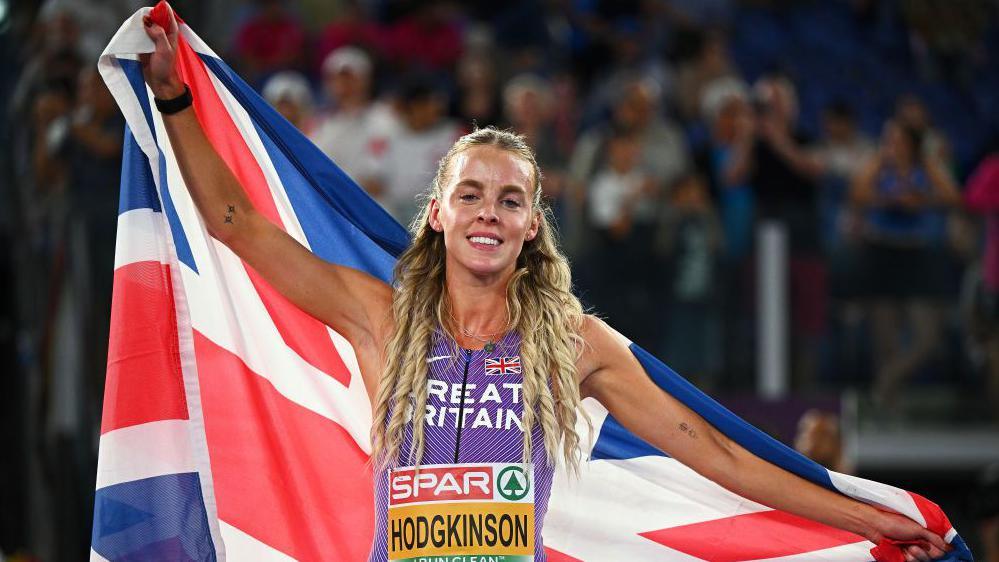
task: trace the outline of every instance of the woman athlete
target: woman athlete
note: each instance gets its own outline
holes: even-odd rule
[[[256,212],[236,179],[208,141],[192,109],[185,108],[162,117],[184,179],[211,235],[229,247],[288,299],[347,338],[355,350],[374,413],[373,448],[376,470],[376,527],[371,560],[399,560],[434,554],[513,554],[544,561],[541,532],[555,462],[578,467],[576,420],[581,397],[594,397],[631,432],[715,482],[748,499],[861,535],[876,544],[884,538],[924,541],[905,550],[905,560],[930,560],[950,548],[940,537],[908,519],[831,492],[754,456],[653,384],[628,347],[627,341],[598,318],[585,314],[571,291],[569,263],[559,251],[541,197],[541,171],[522,137],[489,128],[460,138],[441,162],[426,203],[412,226],[413,242],[398,261],[394,288],[363,272],[325,262]],[[167,30],[146,18],[144,22],[156,51],[141,58],[145,79],[157,100],[182,97],[186,88],[175,68],[177,25],[172,13]]]

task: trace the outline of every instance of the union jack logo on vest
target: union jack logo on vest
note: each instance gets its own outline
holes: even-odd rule
[[[520,374],[522,373],[520,356],[515,356],[511,357],[504,357],[497,359],[486,358],[484,363],[486,375],[497,375]]]

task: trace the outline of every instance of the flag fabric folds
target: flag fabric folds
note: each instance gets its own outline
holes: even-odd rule
[[[293,306],[228,249],[208,235],[187,192],[160,117],[142,77],[137,55],[154,50],[141,25],[147,7],[126,20],[101,57],[98,67],[126,118],[109,355],[92,534],[91,560],[366,560],[373,533],[372,477],[368,465],[371,409],[352,349],[344,338]],[[544,531],[549,560],[802,560],[871,561],[870,544],[860,537],[770,509],[730,493],[633,437],[595,402],[586,401],[596,432],[580,479],[558,475]],[[259,211],[325,260],[354,267],[390,283],[394,260],[408,243],[407,233],[339,169],[255,93],[186,25],[181,23],[178,59],[181,75],[192,91],[195,111],[214,147],[233,171]],[[956,547],[948,560],[972,559],[939,507],[918,496],[890,486],[830,472],[741,421],[638,347],[631,347],[651,377],[662,387],[754,453],[827,488],[904,514],[942,535]],[[163,3],[154,10],[154,19],[165,16]]]

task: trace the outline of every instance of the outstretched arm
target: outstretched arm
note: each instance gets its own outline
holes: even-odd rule
[[[961,203],[960,193],[950,173],[941,163],[936,157],[928,157],[925,162],[925,167],[930,182],[933,195],[932,202],[938,206],[953,207]]]
[[[628,348],[624,338],[600,320],[589,316],[582,335],[588,344],[580,361],[580,383],[583,396],[591,396],[599,400],[622,425],[638,436],[709,479],[741,496],[768,506],[858,534],[878,544],[885,537],[902,540],[921,539],[931,544],[930,548],[908,547],[907,560],[926,560],[943,554],[946,545],[940,537],[903,516],[883,512],[871,506],[830,491],[757,457],[720,432],[693,411],[657,387]]]
[[[390,330],[389,317],[392,293],[388,285],[364,272],[325,262],[256,211],[233,173],[219,155],[205,134],[193,108],[188,107],[176,113],[163,116],[163,121],[185,183],[211,235],[229,247],[279,292],[305,311],[345,336],[360,354],[358,345],[376,348]],[[155,52],[141,56],[144,77],[155,97],[167,100],[182,95],[185,87],[176,70],[176,59],[178,27],[171,11],[168,30],[156,24],[147,16],[144,21],[146,33],[155,43]],[[377,369],[366,369],[361,365],[370,392],[374,384],[369,378],[377,377]]]

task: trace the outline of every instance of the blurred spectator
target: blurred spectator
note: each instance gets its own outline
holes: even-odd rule
[[[117,189],[120,179],[120,161],[124,121],[113,98],[96,69],[88,67],[83,70],[80,75],[74,111],[69,117],[69,135],[64,146],[66,160],[70,169],[70,180],[75,210],[97,218],[96,224],[104,229],[110,221],[110,241],[105,249],[113,256],[114,224],[117,217],[118,204]],[[113,271],[113,265],[109,265],[108,271]]]
[[[661,46],[657,35],[663,19],[659,15],[661,5],[654,2],[619,1],[615,2],[607,1],[584,2],[577,1],[558,3],[563,18],[558,29],[567,32],[567,49],[571,60],[573,73],[594,102],[587,105],[603,108],[613,101],[612,97],[621,87],[618,79],[627,73],[639,73],[648,75],[665,83],[665,77],[657,68],[664,63],[657,55]]]
[[[93,66],[80,72],[75,92],[71,98],[59,87],[45,90],[35,103],[34,159],[36,195],[44,196],[44,211],[36,234],[44,244],[27,243],[31,254],[21,273],[37,284],[28,295],[37,297],[46,315],[38,319],[37,336],[39,388],[45,387],[45,396],[37,398],[37,406],[46,439],[35,444],[45,456],[39,459],[54,483],[44,493],[42,502],[51,497],[53,525],[61,530],[53,545],[53,559],[70,559],[86,545],[88,518],[93,512],[92,497],[87,491],[86,482],[92,482],[93,443],[107,356],[124,122],[114,101]]]
[[[860,219],[851,205],[846,204],[850,182],[864,164],[869,161],[876,150],[875,142],[857,128],[852,108],[843,101],[836,101],[825,108],[822,114],[822,136],[811,151],[822,171],[820,203],[822,238],[830,252],[829,261],[831,294],[838,296],[849,296],[852,289],[846,286],[852,284],[849,279],[853,254],[851,246],[842,242],[853,242],[859,231]]]
[[[306,135],[310,134],[315,125],[313,121],[313,104],[312,95],[308,81],[301,73],[294,71],[283,71],[272,76],[265,84],[262,91],[262,96],[270,104],[285,118]]]
[[[80,35],[80,27],[78,21],[71,11],[61,9],[43,10],[24,51],[25,58],[23,67],[13,89],[10,108],[13,114],[27,114],[35,101],[35,96],[43,89],[60,88],[68,92],[74,92],[78,74],[83,65],[79,47]]]
[[[81,73],[75,108],[70,117],[70,133],[63,148],[63,155],[68,166],[68,180],[71,214],[81,220],[86,237],[86,270],[90,280],[88,287],[92,291],[86,318],[90,327],[85,331],[90,365],[88,371],[101,379],[106,364],[116,232],[124,121],[111,94],[95,69],[87,68]]]
[[[567,72],[557,72],[549,77],[552,96],[552,120],[553,132],[560,152],[568,157],[572,155],[579,133],[579,93],[578,84],[573,76]],[[568,168],[567,160],[564,168]]]
[[[613,108],[636,82],[644,82],[647,94],[653,96],[652,103],[656,111],[661,110],[664,101],[671,99],[674,85],[673,69],[668,60],[658,55],[657,49],[653,48],[652,21],[642,21],[637,15],[620,15],[607,23],[611,24],[601,33],[608,42],[611,59],[594,67],[595,74],[592,80],[586,80],[585,75],[580,76],[582,83],[588,86],[584,100],[582,119],[583,126],[588,127],[604,119],[608,108]]]
[[[949,79],[964,86],[973,85],[973,61],[984,52],[983,38],[988,27],[990,11],[995,8],[982,0],[906,0],[900,3],[901,10],[907,21],[910,31],[910,45],[916,60],[916,66],[924,79],[931,80]]]
[[[711,131],[709,162],[710,172],[719,190],[718,197],[726,242],[726,254],[730,263],[739,264],[749,257],[753,246],[753,193],[748,179],[752,170],[752,151],[754,140],[754,123],[748,100],[748,89],[740,79],[728,77],[713,81],[705,88],[701,103],[701,112]]]
[[[976,291],[969,332],[981,347],[985,361],[986,389],[995,419],[999,422],[999,144],[978,166],[967,181],[965,200],[968,208],[977,213],[983,214],[985,218],[985,232],[983,252],[978,267],[972,269],[980,273],[980,290]]]
[[[94,226],[105,229],[107,220],[111,222],[111,241],[105,251],[114,252],[114,223],[118,216],[117,188],[120,178],[122,133],[124,122],[110,93],[95,68],[85,68],[80,74],[73,108],[71,112],[60,113],[68,100],[53,92],[39,99],[36,116],[40,127],[48,122],[44,137],[45,149],[36,154],[36,165],[42,180],[57,177],[52,174],[64,172],[69,183],[72,209],[81,216],[89,217],[100,216]],[[108,266],[107,272],[114,270],[113,266]]]
[[[808,151],[808,139],[797,129],[798,105],[795,87],[789,79],[778,75],[761,78],[754,86],[756,109],[756,140],[753,153],[750,181],[756,197],[757,216],[762,219],[780,221],[787,229],[790,248],[789,259],[793,372],[800,385],[807,386],[816,378],[819,341],[824,331],[827,299],[826,282],[826,268],[819,237],[818,188],[815,179],[822,169]]]
[[[74,101],[56,89],[47,91],[37,99],[35,106],[37,138],[34,156],[35,171],[39,191],[53,191],[61,197],[64,182],[69,196],[68,204],[71,213],[84,221],[93,240],[91,257],[107,267],[100,272],[107,273],[113,272],[113,254],[118,204],[117,189],[120,179],[120,166],[123,120],[112,97],[94,68],[85,68],[80,74]]]
[[[96,60],[120,25],[122,20],[144,4],[139,0],[123,0],[96,2],[89,0],[43,0],[38,16],[44,22],[53,23],[57,20],[65,20],[56,24],[60,35],[65,28],[66,20],[71,20],[75,28],[71,40],[79,55],[86,60]],[[43,42],[53,41],[52,37],[38,37]],[[62,39],[56,38],[57,43]]]
[[[840,473],[851,474],[853,470],[848,466],[843,453],[843,448],[839,417],[834,414],[814,409],[810,409],[803,414],[798,423],[797,433],[794,440],[794,448],[812,460],[829,469]]]
[[[47,366],[53,379],[52,409],[47,419],[57,436],[53,461],[58,479],[72,490],[62,501],[57,515],[67,528],[82,529],[92,511],[85,486],[88,479],[79,477],[80,472],[92,470],[91,434],[89,430],[98,414],[107,363],[115,253],[124,122],[115,102],[95,68],[87,66],[80,74],[74,109],[65,117],[68,131],[56,156],[66,167],[65,221],[55,258],[54,274],[50,277],[53,316],[43,340],[49,345]],[[86,544],[86,532],[74,537],[77,545]],[[68,551],[58,558],[69,558]]]
[[[391,60],[403,70],[434,71],[452,70],[463,53],[463,31],[456,16],[455,7],[445,0],[428,0],[410,3],[410,13],[396,21],[390,28],[388,38],[388,49]]]
[[[652,241],[656,225],[659,185],[643,166],[641,135],[632,129],[618,126],[612,132],[606,144],[607,160],[589,184],[587,204],[589,224],[596,236],[586,260],[594,274],[593,299],[600,312],[606,314],[621,331],[638,341],[642,338],[653,338],[654,332],[647,323],[652,313],[648,304],[654,301],[650,291],[651,275],[656,269],[652,261]]]
[[[655,199],[656,186],[653,179],[647,174],[641,164],[642,145],[638,134],[630,129],[622,127],[616,129],[607,142],[607,164],[596,174],[589,188],[589,207],[591,224],[602,232],[609,240],[620,241],[629,237],[634,229],[651,230],[655,219]]]
[[[933,126],[930,113],[925,104],[920,98],[913,94],[906,94],[899,97],[896,103],[894,118],[901,126],[909,128],[918,133],[922,137],[921,148],[924,156],[932,158],[938,161],[945,167],[949,169],[953,169],[953,161],[950,143],[944,133]]]
[[[332,106],[326,115],[319,118],[310,136],[314,143],[350,176],[376,198],[382,195],[382,185],[378,180],[381,173],[377,168],[390,142],[400,127],[391,109],[372,101],[372,63],[370,57],[362,50],[356,47],[348,46],[332,51],[323,64],[323,86]]]
[[[724,328],[724,357],[731,384],[747,384],[743,373],[753,368],[753,339],[755,329],[752,304],[754,229],[754,195],[749,180],[753,168],[754,120],[748,98],[748,88],[740,79],[724,77],[711,82],[704,90],[701,102],[702,115],[711,132],[706,163],[717,192],[717,199],[725,243],[722,264],[724,271],[722,283]]]
[[[534,151],[538,163],[543,173],[543,185],[544,195],[548,198],[559,226],[565,226],[565,176],[566,158],[557,141],[553,125],[554,111],[554,100],[549,81],[534,75],[526,74],[517,76],[508,81],[503,93],[506,122],[518,133],[524,136]]]
[[[871,301],[876,363],[874,395],[881,405],[890,406],[903,382],[928,360],[941,340],[941,320],[938,302],[946,293],[946,281],[936,242],[939,211],[955,205],[959,196],[952,179],[936,158],[925,156],[919,148],[924,144],[919,132],[890,120],[885,126],[878,155],[869,162],[856,178],[851,195],[853,202],[865,216],[862,270],[867,280],[862,291]]]
[[[870,158],[876,150],[876,146],[872,139],[858,130],[852,108],[844,102],[838,101],[826,106],[822,116],[822,128],[823,136],[813,148],[813,152],[823,172],[844,181],[851,179]]]
[[[722,357],[718,299],[719,274],[718,263],[723,243],[721,226],[713,206],[705,179],[697,173],[689,173],[680,177],[670,191],[668,205],[663,206],[656,238],[656,250],[666,261],[665,274],[657,285],[665,288],[665,309],[666,327],[661,346],[662,356],[668,358],[671,366],[700,388],[707,391],[713,388],[722,365]]]
[[[862,343],[867,338],[863,329],[865,307],[862,299],[863,275],[859,262],[862,254],[860,249],[863,215],[854,205],[849,204],[850,185],[853,179],[876,152],[876,144],[857,128],[852,108],[843,100],[830,103],[822,112],[822,136],[811,152],[823,171],[819,180],[821,188],[819,207],[822,240],[827,253],[830,302],[834,304],[830,309],[829,331],[833,335],[835,344],[840,346],[840,354],[844,363],[840,367],[851,372],[862,371]]]
[[[468,53],[459,61],[456,72],[457,91],[451,115],[462,120],[466,128],[496,126],[502,122],[502,109],[494,62],[487,53]]]
[[[321,66],[330,53],[342,47],[353,45],[364,49],[375,54],[377,58],[383,58],[386,54],[387,31],[380,23],[369,18],[365,12],[361,0],[344,0],[342,8],[338,17],[324,26],[318,36],[313,60]]]
[[[559,56],[551,50],[552,21],[549,14],[550,8],[544,0],[516,0],[500,3],[487,0],[467,0],[461,4],[466,8],[468,15],[482,23],[489,34],[494,37],[498,47],[504,55],[502,62],[505,71],[514,73],[534,71],[542,65],[545,56]]]
[[[56,156],[68,132],[68,116],[72,107],[73,99],[70,93],[57,86],[52,86],[40,91],[35,98],[32,110],[34,138],[32,157],[34,177],[38,194],[57,193],[62,195],[66,174],[66,167]]]
[[[735,73],[728,56],[726,39],[719,31],[702,33],[698,37],[699,47],[695,52],[693,58],[680,64],[677,75],[676,100],[681,118],[686,121],[696,120],[701,115],[703,92],[706,86],[714,81],[723,77],[734,77]]]
[[[629,129],[635,133],[639,141],[640,163],[649,175],[661,186],[673,183],[690,165],[689,151],[682,133],[679,128],[661,114],[660,101],[660,87],[656,81],[633,77],[622,89],[613,108],[611,123],[599,125],[584,133],[579,139],[569,164],[570,178],[578,185],[587,185],[594,174],[602,164],[601,155],[613,128]]]
[[[585,204],[569,213],[570,221],[589,226],[567,241],[568,249],[589,263],[589,267],[581,267],[580,287],[593,286],[595,306],[607,313],[622,331],[651,350],[660,344],[654,334],[652,311],[648,304],[654,300],[650,274],[651,236],[658,213],[659,194],[689,167],[690,161],[687,145],[680,130],[660,114],[661,89],[655,80],[632,77],[624,86],[614,106],[611,121],[591,128],[579,138],[569,163],[570,188],[574,194],[568,201],[585,200]],[[629,164],[633,148],[637,161]],[[616,273],[629,271],[627,280]],[[601,256],[608,256],[609,262],[601,262]],[[580,218],[585,214],[589,221]]]
[[[234,44],[234,54],[238,57],[244,77],[249,84],[259,85],[271,74],[282,70],[303,68],[306,39],[306,32],[300,21],[291,13],[286,0],[255,0],[257,12],[245,22],[241,26],[236,32]]]
[[[376,180],[381,187],[377,198],[398,221],[407,224],[413,219],[418,207],[418,196],[430,186],[439,161],[463,131],[454,121],[445,117],[446,95],[425,75],[413,75],[408,78],[399,93],[398,108],[402,126],[391,136],[386,149],[376,165]]]
[[[787,225],[792,243],[792,253],[803,258],[815,258],[819,248],[816,215],[816,185],[814,179],[821,170],[817,161],[807,152],[808,140],[797,128],[798,108],[797,95],[793,84],[785,77],[766,77],[755,83],[756,137],[753,158],[753,168],[750,180],[756,193],[760,217],[781,220]]]

